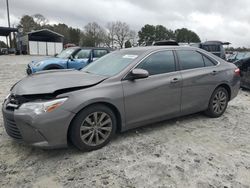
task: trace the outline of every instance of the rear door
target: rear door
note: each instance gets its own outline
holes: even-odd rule
[[[152,54],[140,63],[136,68],[140,68],[148,71],[150,75],[148,78],[135,80],[123,80],[122,83],[124,91],[124,99],[126,115],[127,125],[130,126],[136,126],[145,121],[154,121],[157,117],[157,120],[165,119],[171,116],[179,115],[180,111],[181,82],[181,78],[180,74],[176,69],[176,65],[174,56],[173,51],[160,51]]]
[[[188,114],[200,111],[206,109],[208,105],[208,102],[215,87],[221,79],[221,73],[216,66],[217,62],[213,60],[207,56],[197,51],[193,50],[177,50],[182,79],[182,87],[181,108],[182,114]]]

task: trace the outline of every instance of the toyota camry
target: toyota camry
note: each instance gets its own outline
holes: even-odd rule
[[[13,86],[5,100],[2,109],[6,131],[10,137],[33,146],[48,148],[66,147],[70,142],[81,150],[94,150],[102,147],[109,142],[115,133],[148,124],[176,117],[203,111],[208,116],[214,118],[220,117],[225,111],[229,101],[236,97],[240,86],[240,73],[237,67],[208,52],[198,48],[175,46],[152,46],[124,49],[111,53],[95,61],[80,71],[76,70],[52,70],[35,73],[22,79]]]

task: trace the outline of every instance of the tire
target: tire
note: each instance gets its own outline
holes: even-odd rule
[[[216,88],[212,95],[210,99],[208,108],[205,112],[206,115],[210,117],[215,118],[220,117],[225,111],[227,107],[229,99],[229,95],[227,90],[223,87],[220,87]]]
[[[96,150],[108,144],[111,139],[114,135],[116,131],[117,123],[116,117],[114,113],[111,109],[104,105],[94,105],[84,109],[78,113],[72,122],[69,132],[69,137],[74,146],[83,151],[87,151]]]

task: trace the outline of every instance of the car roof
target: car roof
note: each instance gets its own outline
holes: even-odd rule
[[[70,47],[68,48],[77,49],[97,49],[110,50],[108,51],[112,50],[110,48],[100,47],[82,47],[76,46],[74,47]]]
[[[182,50],[180,49],[185,50],[200,50],[199,48],[187,46],[147,46],[143,47],[136,47],[123,49],[121,50],[129,52],[138,51],[144,53],[151,52],[159,50],[165,50],[163,49],[170,50]]]

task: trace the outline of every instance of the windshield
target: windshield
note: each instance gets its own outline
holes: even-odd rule
[[[120,51],[114,52],[104,56],[90,64],[86,67],[82,69],[82,71],[99,75],[108,76],[112,76],[117,74],[120,72],[130,64],[138,57],[141,52],[135,51],[131,51],[123,50],[125,51]]]
[[[73,48],[69,48],[62,51],[62,52],[55,56],[58,58],[62,58],[65,59],[70,57],[70,55],[76,50]]]

